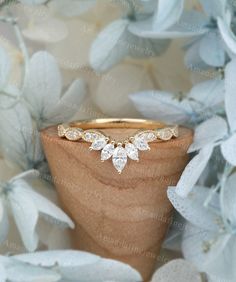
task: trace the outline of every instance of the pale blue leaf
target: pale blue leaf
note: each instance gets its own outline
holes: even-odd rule
[[[201,40],[200,44],[200,48],[199,50],[201,59],[207,64],[214,67],[220,67],[224,65],[225,64],[226,56],[225,52],[220,35],[217,31],[211,31],[213,32],[208,32]]]
[[[202,205],[210,193],[210,188],[199,186],[195,186],[193,191],[187,197],[183,198],[178,195],[175,191],[176,187],[169,187],[167,193],[169,199],[174,207],[186,220],[199,227],[208,230],[214,231],[218,231],[219,227],[216,223],[219,216],[210,209]]]
[[[176,193],[181,197],[185,198],[192,190],[194,186],[197,182],[206,166],[211,156],[213,150],[213,146],[210,145],[205,147],[189,162],[181,176],[179,181],[177,184],[176,189]]]
[[[227,65],[225,69],[225,107],[226,113],[230,127],[230,128],[232,132],[236,130],[236,94],[235,96],[236,82],[235,76],[236,70],[236,58],[229,63]]]
[[[119,62],[128,54],[129,50],[129,43],[124,40],[125,36],[126,38],[127,28],[129,24],[129,21],[125,19],[120,19],[115,21],[114,21],[98,34],[97,38],[94,41],[90,50],[90,63],[93,68],[98,71],[106,71],[114,65]]]
[[[0,196],[0,245],[4,242],[7,237],[7,236],[9,229],[9,223],[8,218],[7,209],[4,202]],[[1,272],[0,274],[1,276]],[[0,280],[1,282],[1,278]]]
[[[236,55],[236,37],[232,30],[230,26],[226,21],[221,18],[218,18],[217,20],[218,26],[221,36],[227,47],[230,51],[231,52],[235,55]]]
[[[235,206],[236,192],[235,186],[236,180],[236,173],[233,173],[227,180],[223,189],[222,188],[220,193],[221,199],[221,211],[224,217],[230,225],[232,227],[232,231],[235,230],[236,230],[236,204]]]
[[[159,0],[158,2],[158,6],[156,15],[154,16],[153,23],[153,28],[158,31],[162,31],[167,29],[174,25],[179,20],[183,10],[184,6],[184,0]]]
[[[54,250],[52,251],[45,251],[37,252],[29,254],[25,254],[15,255],[14,258],[23,262],[33,264],[31,265],[46,267],[51,267],[57,265],[61,267],[74,267],[86,265],[91,265],[100,261],[101,258],[98,256],[87,252],[70,250],[66,250],[62,251],[58,250]]]
[[[52,108],[48,116],[47,117],[48,123],[55,124],[68,121],[77,113],[85,96],[86,91],[86,87],[84,82],[80,79],[76,80],[71,84],[69,88],[57,103]]]
[[[5,50],[1,46],[0,48],[0,90],[1,90],[6,86],[7,80],[9,76],[10,70],[11,65],[9,56],[8,55]]]
[[[168,29],[159,31],[159,30],[154,29],[152,25],[153,21],[152,17],[146,20],[134,22],[130,23],[129,28],[128,26],[129,31],[137,36],[145,38],[160,39],[181,38],[195,36],[203,34],[209,30],[205,27],[206,19],[202,14],[195,11],[185,12],[181,17],[177,23]]]
[[[69,17],[73,17],[78,16],[86,12],[96,4],[96,0],[54,0],[50,2],[49,3],[50,7],[54,10],[61,14],[62,16]]]
[[[234,134],[225,141],[221,144],[221,151],[223,156],[231,165],[236,166],[236,134]]]
[[[31,109],[31,114],[39,121],[43,121],[47,117],[51,110],[60,98],[61,92],[61,78],[58,65],[54,57],[45,51],[41,51],[34,54],[30,60],[29,67],[25,77],[24,89],[23,90],[25,99],[27,100],[30,105]]]
[[[205,121],[199,125],[195,128],[194,138],[193,142],[189,148],[188,152],[193,152],[198,150],[208,145],[214,145],[214,143],[221,140],[227,135],[228,131],[228,129],[226,121],[222,118],[218,116],[215,116]]]
[[[125,282],[139,282],[143,281],[140,274],[133,268],[127,264],[117,261],[109,259],[100,259],[99,261],[91,265],[86,265],[79,267],[65,268],[61,271],[64,277],[70,280],[74,280],[78,279],[78,281],[85,282],[91,282],[89,281],[98,282],[108,281]]]
[[[170,123],[175,123],[180,124],[190,120],[192,111],[190,105],[184,102],[180,102],[176,99],[174,95],[170,93],[162,91],[147,91],[129,95],[130,98],[139,112],[144,116],[148,118],[155,119]]]
[[[25,191],[24,192],[31,200],[38,212],[44,216],[44,218],[50,221],[55,224],[61,225],[67,227],[74,228],[74,224],[68,216],[59,208],[53,203],[46,198],[37,193],[31,189],[22,187],[21,190]]]
[[[60,281],[61,277],[61,276],[54,271],[46,269],[39,267],[37,267],[30,265],[25,264],[15,261],[15,264],[13,260],[12,264],[8,265],[7,270],[7,277],[8,281],[21,282],[51,282]]]
[[[205,13],[210,17],[216,18],[219,17],[224,17],[225,13],[226,6],[227,2],[227,0],[199,0],[203,8]]]
[[[23,242],[25,246],[29,251],[33,251],[37,248],[38,242],[38,237],[35,230],[38,219],[38,212],[28,193],[22,188],[29,185],[23,180],[20,179],[11,184],[11,190],[8,194],[8,199],[12,212],[14,218],[18,229],[20,233]]]
[[[27,169],[31,158],[29,154],[30,150],[32,146],[32,134],[33,130],[32,125],[32,121],[29,113],[26,107],[22,104],[18,103],[15,107],[8,110],[2,110],[0,113],[1,117],[0,122],[0,126],[1,130],[0,134],[1,148],[6,158],[14,162],[18,165],[23,169]]]

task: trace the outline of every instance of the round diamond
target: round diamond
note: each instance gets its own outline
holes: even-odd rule
[[[115,149],[114,144],[107,144],[103,149],[101,153],[101,160],[103,161],[107,160],[112,156]]]

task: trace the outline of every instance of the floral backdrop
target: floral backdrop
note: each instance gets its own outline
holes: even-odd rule
[[[74,223],[59,207],[39,137],[39,131],[50,125],[78,118],[105,117],[143,117],[161,120],[168,123],[176,123],[195,129],[194,141],[189,150],[191,160],[185,169],[176,187],[169,187],[167,194],[176,211],[174,222],[181,223],[182,228],[173,223],[163,246],[164,258],[151,281],[236,281],[236,175],[235,171],[236,161],[236,2],[232,0],[23,0],[1,0],[0,5],[0,145],[1,153],[0,170],[0,281],[142,281],[140,274],[128,265],[85,252],[70,250],[69,229],[74,227]]]

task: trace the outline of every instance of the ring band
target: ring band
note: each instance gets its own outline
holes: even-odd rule
[[[114,166],[119,173],[121,173],[127,163],[128,157],[132,160],[139,161],[139,151],[151,150],[148,144],[150,142],[161,142],[170,140],[170,139],[178,137],[178,126],[168,126],[164,124],[153,120],[137,119],[113,119],[110,118],[106,119],[84,120],[74,122],[67,124],[62,124],[58,125],[58,137],[64,137],[68,140],[73,141],[79,141],[79,140],[91,143],[90,150],[94,150],[98,151],[101,150],[101,162],[111,158]],[[117,141],[108,136],[100,130],[106,128],[123,128],[138,129],[136,133],[122,140]]]

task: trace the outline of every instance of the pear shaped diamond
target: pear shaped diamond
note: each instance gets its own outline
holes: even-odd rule
[[[104,137],[96,139],[95,140],[90,147],[91,150],[100,150],[104,148],[106,146],[107,142],[106,138],[102,138]]]
[[[108,144],[102,149],[101,156],[101,160],[104,161],[109,159],[113,154],[115,149],[114,144]]]
[[[127,154],[129,158],[133,160],[137,160],[137,161],[139,160],[138,153],[138,149],[133,145],[135,144],[128,143],[125,145],[125,149]]]
[[[121,173],[125,166],[127,162],[127,154],[125,148],[124,148],[121,146],[117,146],[114,151],[112,161],[114,166],[117,170],[120,174]]]

